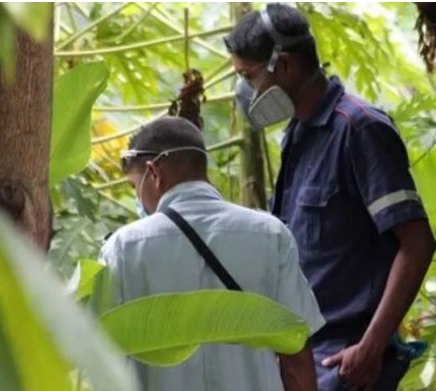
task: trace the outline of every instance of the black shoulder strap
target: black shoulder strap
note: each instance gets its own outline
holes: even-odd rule
[[[206,244],[186,220],[177,212],[171,208],[166,208],[163,212],[168,218],[172,220],[185,235],[187,237],[198,252],[204,259],[206,263],[214,272],[221,281],[229,290],[242,291],[242,289],[239,285],[228,272]]]

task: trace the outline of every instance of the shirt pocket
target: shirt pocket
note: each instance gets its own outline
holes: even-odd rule
[[[329,184],[311,184],[302,186],[298,193],[296,201],[296,208],[292,225],[297,232],[293,232],[297,239],[297,243],[303,248],[312,249],[319,249],[323,247],[323,236],[328,225],[325,220],[328,216],[327,209],[333,197],[338,193],[339,189],[337,185]]]

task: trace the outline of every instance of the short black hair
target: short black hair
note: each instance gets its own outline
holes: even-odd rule
[[[229,36],[225,38],[225,43],[229,52],[243,59],[259,62],[266,61],[270,59],[275,44],[261,18],[259,11],[253,11],[246,14],[235,27]],[[296,9],[290,6],[279,3],[272,3],[267,5],[267,11],[273,25],[276,30],[283,35],[291,37],[299,36],[310,33],[310,27],[306,18]],[[299,55],[304,66],[310,71],[319,68],[320,64],[314,39],[313,38],[288,48],[284,47],[283,52],[291,53]]]
[[[200,130],[188,120],[178,117],[170,117],[168,116],[148,123],[141,126],[136,134],[130,139],[129,146],[129,150],[151,151],[155,153],[148,156],[142,156],[130,158],[122,161],[122,166],[124,173],[134,169],[145,169],[146,163],[154,158],[161,152],[172,149],[182,147],[195,147],[206,151],[204,139]],[[207,167],[207,159],[206,154],[199,151],[189,151],[177,152],[169,154],[165,161],[177,162],[177,168],[188,169],[196,173],[202,173],[206,171]]]

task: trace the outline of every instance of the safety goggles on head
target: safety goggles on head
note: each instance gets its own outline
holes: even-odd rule
[[[275,44],[270,58],[268,62],[267,69],[269,73],[273,73],[277,64],[277,61],[284,48],[288,48],[296,46],[306,41],[313,40],[312,35],[308,32],[301,35],[292,37],[284,35],[277,31],[274,26],[268,13],[266,8],[260,12],[261,19],[267,30],[270,36],[273,40]]]
[[[132,161],[136,160],[138,158],[143,158],[148,157],[152,158],[158,156],[159,152],[154,151],[150,151],[140,150],[130,149],[132,150],[126,150],[121,152],[121,164],[123,171],[126,171],[131,165]]]
[[[137,150],[133,149],[127,150],[121,152],[121,159],[122,167],[124,171],[128,168],[133,160],[139,158],[145,157],[150,157],[152,162],[156,162],[162,158],[167,157],[171,154],[176,152],[191,151],[196,151],[207,155],[207,151],[202,148],[191,146],[187,146],[185,147],[180,147],[166,150],[162,151],[142,150]]]

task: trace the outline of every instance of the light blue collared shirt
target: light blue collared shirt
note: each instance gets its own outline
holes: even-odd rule
[[[312,291],[300,269],[296,244],[288,229],[277,219],[266,213],[256,211],[225,202],[217,190],[206,182],[198,181],[179,184],[166,193],[159,202],[157,213],[122,228],[112,235],[102,250],[101,257],[111,268],[117,283],[116,296],[117,304],[148,295],[170,292],[194,291],[204,289],[225,289],[225,287],[183,234],[164,214],[158,212],[170,206],[181,214],[192,226],[207,244],[243,290],[263,295],[284,305],[307,321],[313,334],[325,324]],[[180,366],[169,368],[156,368],[138,364],[139,372],[145,391],[284,391],[275,352],[255,350],[243,346],[222,344],[204,346],[190,359]]]

